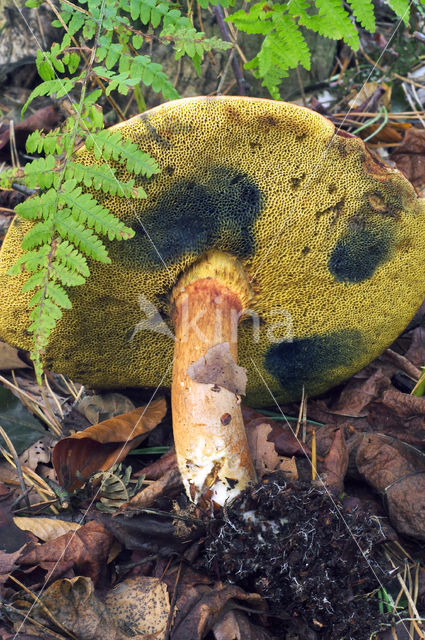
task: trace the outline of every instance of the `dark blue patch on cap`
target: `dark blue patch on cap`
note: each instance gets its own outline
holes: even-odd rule
[[[137,235],[126,243],[126,248],[133,256],[138,255],[145,268],[157,269],[165,264],[174,264],[187,254],[198,256],[208,249],[214,248],[232,253],[235,257],[245,258],[253,255],[255,247],[253,227],[265,200],[258,187],[251,178],[244,174],[226,167],[218,166],[211,169],[203,176],[198,179],[174,181],[167,190],[161,194],[155,206],[144,211],[140,218],[141,224],[136,222],[132,224]]]
[[[278,344],[271,345],[266,354],[264,364],[266,370],[277,379],[287,394],[296,397],[300,396],[304,385],[307,394],[315,394],[327,387],[332,386],[333,378],[332,373],[334,369],[345,365],[350,366],[364,350],[363,338],[361,332],[357,330],[346,329],[321,335],[317,334],[306,338],[295,339],[291,342],[282,342]]]

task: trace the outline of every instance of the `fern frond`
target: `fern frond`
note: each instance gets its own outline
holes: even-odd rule
[[[42,268],[46,268],[48,266],[49,256],[51,249],[50,245],[46,244],[38,247],[38,248],[27,252],[19,258],[16,262],[8,271],[8,275],[17,275],[24,270],[30,273]]]
[[[375,30],[375,22],[374,7],[370,0],[348,0],[354,15],[356,19],[364,28],[373,33]]]
[[[242,9],[237,11],[226,19],[231,22],[239,29],[247,33],[256,34],[260,34],[267,35],[273,28],[272,23],[267,19],[270,14],[270,7],[263,2],[261,2],[251,6],[248,12]]]
[[[51,223],[45,222],[37,222],[32,228],[27,231],[22,240],[22,249],[26,251],[30,250],[40,245],[44,245],[50,243],[52,232]]]
[[[39,287],[41,287],[46,276],[46,269],[42,269],[35,272],[28,278],[22,288],[22,292],[27,292]]]
[[[86,147],[93,152],[97,161],[101,158],[107,161],[112,159],[116,161],[124,161],[126,167],[130,172],[143,175],[149,178],[160,170],[156,161],[147,154],[139,149],[137,145],[128,140],[123,140],[120,131],[103,130],[86,140]]]
[[[56,161],[54,155],[49,155],[45,158],[38,158],[25,165],[24,173],[26,186],[34,189],[38,187],[42,189],[49,188],[53,185],[55,177],[53,171],[56,167]]]
[[[410,16],[410,7],[412,3],[408,0],[388,0],[389,5],[399,18],[403,20],[406,25],[408,24]]]
[[[90,165],[86,166],[72,161],[68,161],[65,171],[65,180],[73,179],[87,187],[92,187],[95,189],[111,195],[117,195],[128,198],[135,198],[146,197],[145,191],[139,187],[136,188],[134,178],[126,182],[119,181],[116,175],[116,169],[107,164],[101,165]]]
[[[360,42],[357,31],[350,19],[349,15],[343,6],[340,0],[314,0],[316,6],[318,10],[318,14],[310,17],[307,25],[321,35],[335,40],[344,39],[351,48],[358,50]]]
[[[60,217],[58,215],[55,223],[56,229],[61,237],[70,241],[84,253],[102,263],[110,263],[111,261],[108,255],[106,248],[100,239],[95,235],[91,229],[86,228],[82,225],[77,223],[71,214],[66,215],[62,209]]]
[[[40,83],[31,93],[21,111],[21,115],[23,115],[31,102],[37,97],[48,95],[51,96],[56,96],[56,98],[64,97],[68,93],[69,93],[74,86],[74,80],[66,77],[61,79],[54,79]]]
[[[79,222],[84,223],[89,227],[99,233],[107,235],[110,240],[117,239],[127,239],[134,236],[134,231],[128,227],[106,209],[99,204],[89,193],[82,193],[81,187],[76,187],[76,180],[69,180],[62,185],[62,191],[59,195],[59,204],[64,204],[71,212],[74,219]]]
[[[79,286],[85,283],[87,278],[72,270],[60,263],[54,262],[53,265],[54,274],[55,278],[61,281],[63,285],[70,286]]]
[[[53,188],[41,194],[33,196],[15,207],[15,210],[18,215],[29,220],[34,220],[40,218],[46,219],[53,215],[57,207],[57,192]]]
[[[90,273],[85,256],[72,244],[65,240],[58,243],[56,250],[54,261],[55,268],[66,268],[77,274],[80,274],[86,278]]]

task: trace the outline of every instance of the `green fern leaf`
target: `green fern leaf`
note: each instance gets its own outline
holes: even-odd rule
[[[55,224],[59,234],[63,238],[67,239],[87,255],[92,257],[96,260],[103,263],[109,263],[111,262],[106,249],[101,241],[91,230],[76,222],[70,213],[64,216],[64,210],[62,210],[61,215],[57,217]]]
[[[21,113],[22,116],[29,105],[34,99],[34,98],[46,95],[53,96],[54,94],[58,98],[62,97],[69,93],[74,86],[74,81],[70,78],[64,78],[60,79],[56,79],[43,82],[34,89],[31,93],[23,107]]]
[[[36,271],[41,268],[44,268],[48,266],[49,256],[51,249],[50,245],[48,243],[47,245],[43,245],[34,250],[29,251],[22,255],[8,271],[8,275],[18,275],[24,270],[30,273]]]
[[[44,245],[51,242],[52,232],[51,223],[45,222],[37,222],[24,236],[22,242],[22,249],[25,251],[30,250],[37,246]]]
[[[31,188],[48,188],[52,186],[54,179],[54,175],[53,171],[57,165],[54,156],[50,155],[45,158],[40,158],[36,159],[31,162],[26,164],[24,172],[25,180],[26,185]]]
[[[251,6],[249,12],[242,10],[237,11],[227,18],[227,20],[233,23],[236,27],[242,31],[253,34],[268,34],[274,28],[270,21],[266,20],[269,14],[269,6],[263,2],[259,3]]]
[[[67,293],[63,287],[56,282],[48,281],[46,285],[45,292],[47,297],[55,304],[59,307],[63,309],[70,309],[72,306],[70,299]]]
[[[360,42],[358,34],[356,29],[352,23],[346,10],[344,9],[340,0],[314,0],[318,11],[318,15],[311,16],[307,24],[311,28],[321,35],[335,40],[344,39],[351,48],[358,50]]]
[[[46,275],[47,269],[43,269],[35,272],[28,278],[22,288],[23,293],[39,287],[43,284],[43,280],[45,279]]]
[[[366,29],[371,32],[375,32],[375,21],[374,8],[371,0],[348,0],[354,15],[357,21]]]
[[[75,187],[75,180],[69,180],[62,185],[63,191],[59,196],[59,204],[63,203],[70,209],[75,220],[84,223],[89,227],[102,234],[107,235],[110,240],[117,239],[127,239],[134,236],[134,231],[126,226],[118,219],[106,209],[101,206],[89,193],[82,193],[81,187]]]
[[[401,20],[402,19],[407,26],[409,21],[410,15],[410,7],[412,3],[408,0],[388,0],[389,5]]]
[[[34,196],[16,206],[15,210],[18,215],[26,219],[33,220],[38,218],[42,218],[46,219],[53,215],[57,207],[58,202],[57,197],[57,192],[53,189],[49,189],[48,191],[36,196]]]
[[[103,192],[128,198],[141,197],[138,191],[135,187],[135,181],[132,179],[127,182],[121,182],[116,177],[116,169],[107,164],[103,165],[83,165],[69,161],[65,169],[65,179],[68,180],[74,178],[80,183],[84,184],[85,187],[92,187]]]
[[[71,269],[69,269],[62,264],[58,263],[54,263],[54,269],[55,277],[63,284],[67,286],[79,286],[85,283],[86,277],[83,276],[76,272]]]
[[[86,147],[93,152],[97,161],[102,157],[106,161],[112,159],[116,161],[124,161],[127,169],[136,174],[141,174],[150,177],[154,174],[159,172],[160,170],[155,160],[145,153],[140,150],[137,145],[128,140],[123,141],[120,131],[103,130],[86,140]]]
[[[66,268],[77,274],[80,274],[86,278],[90,273],[85,256],[73,245],[65,240],[57,244],[55,256],[55,268]]]

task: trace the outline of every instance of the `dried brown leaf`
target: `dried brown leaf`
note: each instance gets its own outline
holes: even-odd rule
[[[162,420],[166,412],[166,401],[162,396],[148,405],[136,409],[128,413],[103,421],[58,442],[54,448],[52,455],[52,461],[60,484],[71,491],[84,483],[81,478],[86,479],[94,472],[108,469],[115,464],[123,460],[130,450],[138,446],[152,429]]]
[[[402,142],[393,152],[390,157],[392,161],[396,163],[397,168],[402,171],[413,185],[418,188],[425,184],[425,130],[413,127],[407,130]]]
[[[131,400],[124,395],[119,393],[109,393],[101,395],[97,394],[93,395],[86,395],[77,403],[76,407],[79,412],[87,418],[92,425],[108,419],[134,410],[135,406]]]
[[[32,470],[36,470],[39,463],[49,463],[51,456],[50,449],[47,443],[44,439],[40,439],[34,443],[19,456],[19,459],[22,465],[24,465]]]
[[[75,573],[89,577],[96,583],[99,578],[106,563],[113,541],[113,537],[100,522],[92,521],[82,526],[78,530],[67,533],[37,546],[20,558],[19,563],[21,567],[32,566],[36,565],[47,571],[49,580],[55,579],[72,569]]]
[[[344,437],[343,429],[337,429],[334,433],[333,440],[328,453],[323,461],[319,466],[319,470],[323,480],[329,489],[338,495],[343,491],[344,485],[344,480],[348,466],[348,452]]]
[[[202,640],[209,632],[218,618],[227,610],[231,609],[234,605],[233,600],[239,600],[244,605],[259,611],[264,611],[265,603],[257,593],[249,594],[234,585],[226,585],[218,582],[213,588],[203,585],[188,587],[182,592],[176,603],[176,618],[170,634],[170,640]]]
[[[20,517],[18,516],[13,518],[14,523],[21,529],[33,533],[38,538],[44,541],[53,540],[71,531],[75,531],[81,527],[81,525],[75,522],[71,522],[62,520],[58,520],[54,518],[40,517]]]
[[[122,640],[123,636],[117,632],[106,606],[95,596],[93,582],[87,577],[78,576],[70,579],[65,578],[56,581],[45,590],[40,599],[43,605],[37,604],[33,607],[32,616],[48,627],[52,627],[56,622],[61,630],[66,630],[79,640]]]
[[[246,369],[237,365],[232,356],[228,342],[224,342],[210,348],[205,355],[200,358],[188,367],[187,374],[196,382],[216,385],[224,388],[235,394],[241,395],[245,395],[247,379]]]
[[[259,480],[265,475],[274,471],[279,470],[285,471],[290,479],[295,480],[298,478],[297,469],[293,458],[281,456],[277,453],[274,442],[269,441],[268,437],[272,431],[272,426],[267,423],[261,422],[259,418],[250,422],[246,426],[246,430],[249,449],[257,475]]]
[[[151,577],[139,576],[125,580],[108,592],[105,599],[105,605],[114,624],[119,630],[135,640],[165,640],[167,623],[170,610],[170,603],[166,584],[157,578]]]
[[[234,609],[225,613],[214,625],[212,630],[216,640],[271,640],[271,635],[264,629],[252,623],[249,619],[246,614],[240,611]]]
[[[381,495],[388,510],[391,523],[398,532],[420,540],[425,540],[425,455],[411,447],[397,440],[378,434],[364,435],[357,449],[356,458],[356,465],[361,476]]]

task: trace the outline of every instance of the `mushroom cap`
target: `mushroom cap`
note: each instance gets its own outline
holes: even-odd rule
[[[253,405],[271,404],[267,385],[279,402],[299,398],[303,385],[309,395],[320,393],[356,372],[384,350],[406,326],[425,296],[425,205],[402,174],[374,160],[360,139],[337,131],[330,121],[313,111],[292,104],[261,99],[232,97],[199,97],[166,103],[115,127],[156,159],[162,171],[151,179],[135,178],[147,191],[147,199],[132,200],[93,192],[100,201],[137,233],[126,242],[107,242],[112,264],[90,263],[91,274],[84,286],[70,290],[73,308],[65,313],[53,332],[44,358],[45,366],[94,387],[151,386],[170,385],[173,353],[170,294],[180,275],[212,248],[228,253],[240,260],[254,289],[248,314],[239,326],[239,363],[248,369],[247,401]],[[5,273],[21,254],[21,238],[32,223],[16,218],[8,231],[0,257],[0,336],[11,344],[30,350],[28,302],[31,294],[20,293],[26,275],[10,277]],[[76,152],[77,160],[87,166],[95,162],[91,153],[83,148]],[[120,180],[132,177],[124,167],[115,163]]]

